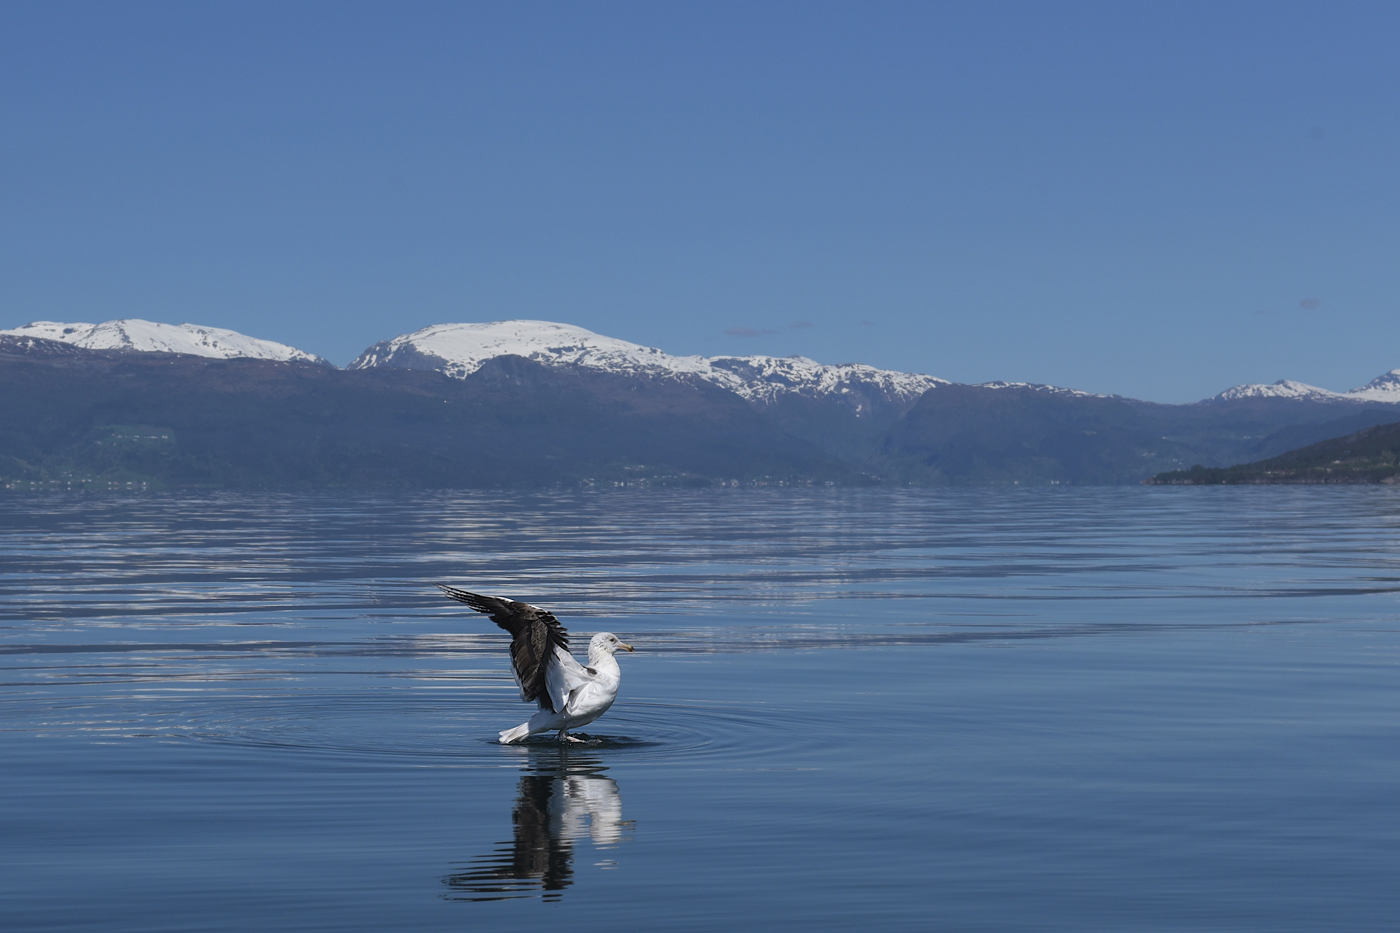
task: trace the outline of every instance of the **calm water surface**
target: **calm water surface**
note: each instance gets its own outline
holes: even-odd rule
[[[934,491],[742,490],[696,493],[333,495],[5,496],[0,502],[0,913],[9,930],[516,930],[547,922],[576,930],[1379,930],[1400,926],[1400,489],[1127,489]],[[612,629],[631,643],[619,701],[580,747],[494,745],[495,732],[528,718],[508,674],[505,633],[431,589],[435,579],[547,605],[577,634]]]

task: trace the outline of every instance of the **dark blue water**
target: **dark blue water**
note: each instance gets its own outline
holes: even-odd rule
[[[1387,489],[1130,489],[948,491],[751,490],[537,495],[8,497],[0,499],[0,921],[7,930],[516,930],[546,923],[568,930],[1375,930],[1395,927],[1400,908],[1400,491]],[[527,718],[507,671],[504,632],[432,590],[435,579],[548,606],[577,634],[611,629],[639,648],[623,658],[623,693],[583,746],[499,747],[494,734]]]

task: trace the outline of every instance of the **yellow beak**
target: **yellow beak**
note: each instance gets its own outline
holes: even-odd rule
[[[635,650],[631,645],[623,643],[619,643],[618,648],[625,650],[629,652],[634,652]]]

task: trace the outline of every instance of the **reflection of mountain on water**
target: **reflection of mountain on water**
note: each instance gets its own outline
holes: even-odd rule
[[[484,901],[530,896],[538,887],[546,900],[558,899],[563,889],[573,883],[573,851],[575,841],[588,837],[595,847],[612,847],[625,841],[632,825],[622,819],[621,801],[616,782],[599,774],[604,768],[598,758],[571,756],[566,748],[530,759],[529,772],[520,778],[512,819],[514,827],[514,840],[500,843],[493,853],[472,859],[467,870],[447,875],[442,881],[450,890],[444,897],[455,900]]]

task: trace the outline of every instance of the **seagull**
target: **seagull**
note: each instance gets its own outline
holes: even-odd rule
[[[613,633],[596,633],[589,642],[588,666],[581,665],[569,654],[567,631],[551,613],[532,605],[500,597],[483,596],[439,583],[435,585],[445,594],[492,618],[497,625],[513,635],[510,649],[513,670],[523,702],[537,702],[540,710],[526,722],[498,734],[501,744],[517,743],[534,734],[557,730],[559,741],[583,742],[567,733],[598,719],[614,703],[620,683],[620,668],[614,656],[617,650],[635,651],[631,645],[622,643]]]

